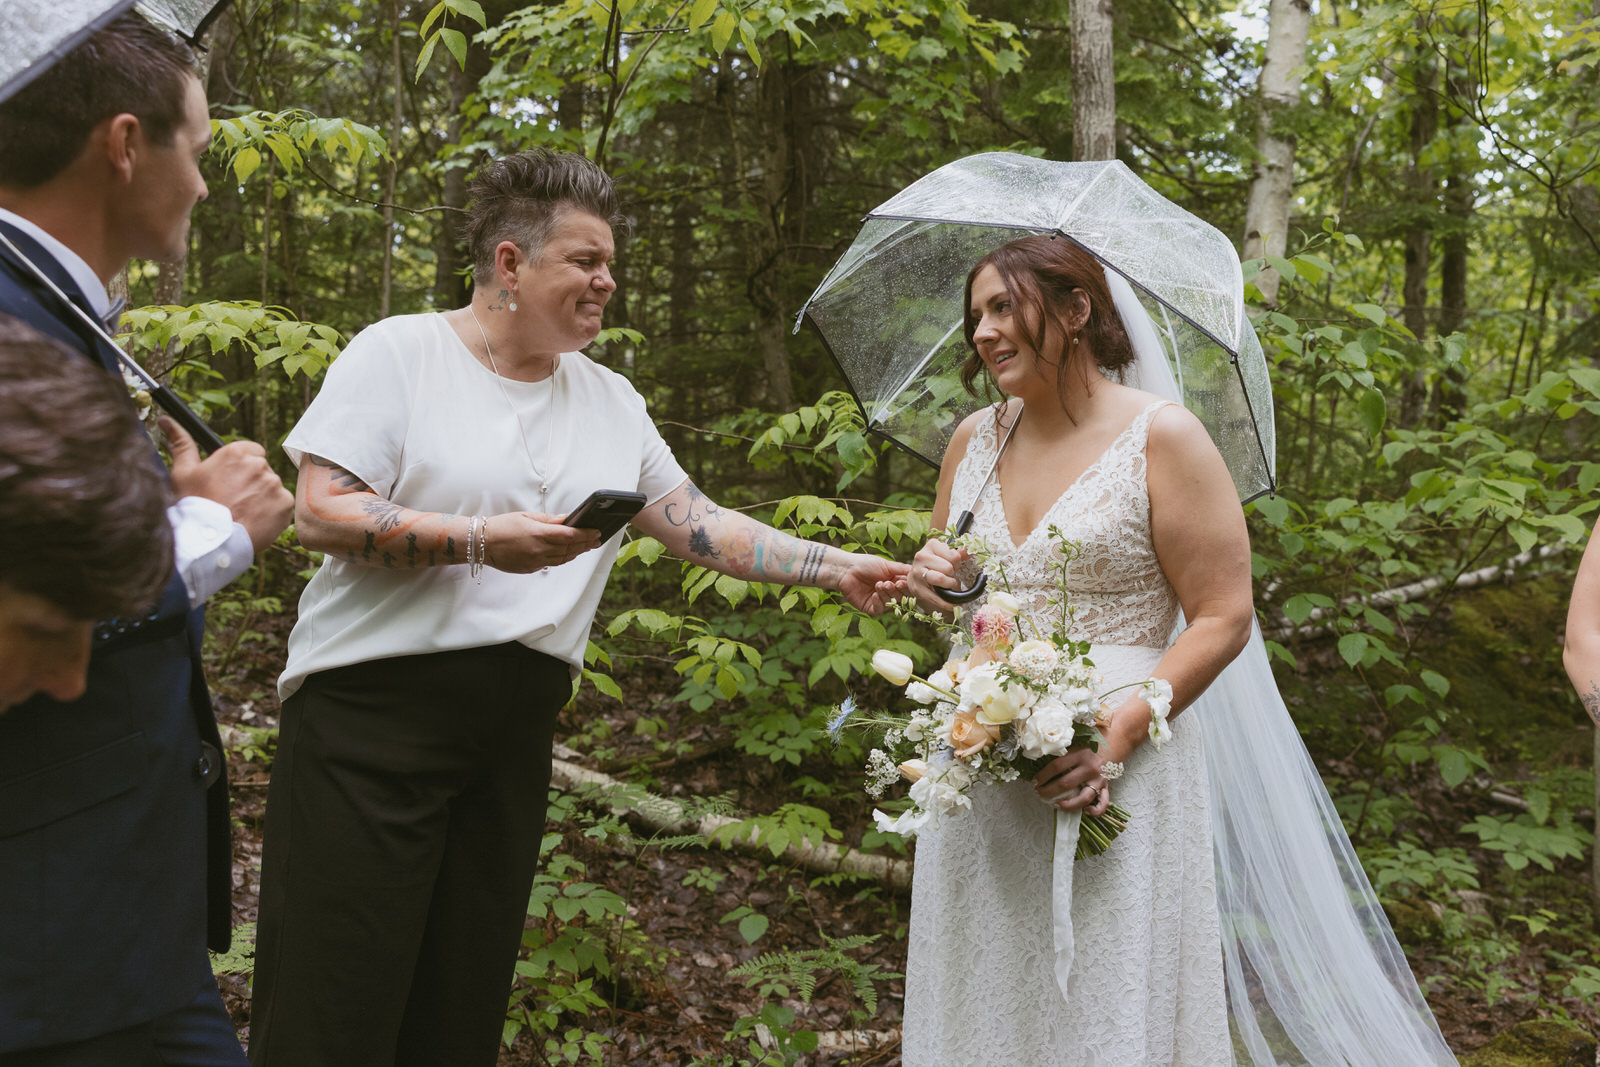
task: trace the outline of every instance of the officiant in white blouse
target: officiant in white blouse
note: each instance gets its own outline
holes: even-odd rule
[[[619,541],[560,521],[595,490],[638,491],[647,503],[632,523],[685,559],[748,580],[833,588],[862,610],[881,611],[878,583],[903,584],[905,565],[794,538],[714,503],[687,479],[629,381],[578,351],[596,338],[612,292],[613,226],[622,221],[611,178],[581,156],[536,149],[493,161],[473,179],[467,237],[475,262],[473,301],[457,311],[390,318],[361,332],[329,370],[321,392],[284,444],[300,471],[295,518],[302,543],[327,555],[302,600],[280,689],[284,712],[267,807],[250,1055],[255,1065],[493,1064],[544,826],[554,718],[567,701]]]

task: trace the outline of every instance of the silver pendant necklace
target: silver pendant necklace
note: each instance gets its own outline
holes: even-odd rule
[[[530,468],[539,480],[540,503],[541,509],[550,488],[549,478],[534,460],[519,413],[510,400],[497,367],[487,335],[473,306],[469,303],[469,311],[479,331],[485,347],[491,369],[494,374],[503,399],[515,420]],[[547,428],[547,443],[545,453],[547,463],[552,459],[553,438],[558,386],[556,375],[559,365],[559,358],[551,373],[551,392]]]

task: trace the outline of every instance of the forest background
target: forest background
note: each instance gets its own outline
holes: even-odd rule
[[[1466,1053],[1525,1020],[1554,1020],[1564,1041],[1600,1031],[1600,925],[1593,835],[1600,742],[1559,669],[1565,600],[1600,482],[1600,2],[1233,0],[616,0],[613,7],[573,0],[238,0],[208,34],[204,63],[216,134],[185,263],[132,267],[128,341],[222,430],[261,440],[292,483],[278,445],[344,341],[378,317],[460,306],[468,285],[457,225],[467,174],[487,156],[538,144],[586,152],[614,173],[634,224],[620,245],[606,330],[589,353],[633,380],[686,470],[717,499],[803,533],[908,558],[925,535],[934,472],[869,436],[826,353],[793,317],[869,209],[932,168],[979,150],[1122,160],[1156,189],[1239,240],[1258,332],[1274,369],[1280,492],[1250,505],[1258,610],[1287,700],[1454,1049]],[[506,1027],[505,1063],[895,1063],[910,850],[871,829],[858,744],[825,735],[826,715],[847,693],[881,703],[894,695],[862,671],[880,645],[932,659],[928,633],[855,615],[831,598],[715,578],[638,539],[625,547],[597,622],[581,691],[563,715],[555,800]],[[236,781],[239,947],[216,961],[242,1032],[246,1029],[260,814],[276,736],[275,675],[300,588],[317,561],[289,535],[212,606],[208,653]]]

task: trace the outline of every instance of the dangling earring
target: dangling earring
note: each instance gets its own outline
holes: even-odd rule
[[[508,306],[509,311],[514,312],[518,310],[518,306],[514,298],[509,301]]]

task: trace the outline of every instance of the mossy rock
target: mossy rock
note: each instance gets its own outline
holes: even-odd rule
[[[1389,899],[1380,902],[1397,937],[1403,944],[1410,945],[1435,943],[1443,938],[1443,909],[1435,903],[1410,899]]]
[[[1551,1019],[1525,1021],[1497,1036],[1486,1045],[1460,1059],[1460,1067],[1596,1067],[1597,1039],[1581,1028],[1570,1023]]]

